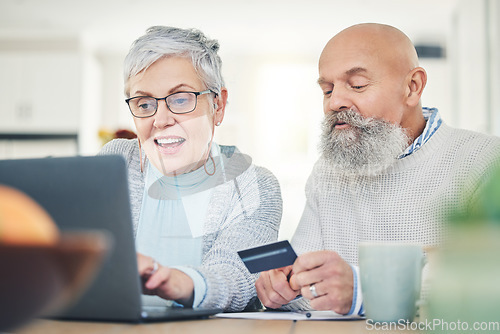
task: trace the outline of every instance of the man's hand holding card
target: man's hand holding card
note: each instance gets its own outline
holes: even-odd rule
[[[295,252],[288,241],[286,240],[249,249],[238,251],[240,257],[250,272],[251,273],[256,273],[284,267],[291,266],[297,257]],[[287,271],[291,271],[291,268]]]
[[[251,273],[261,272],[260,276],[256,282],[257,293],[259,298],[264,305],[269,308],[278,308],[296,298],[300,292],[299,288],[294,289],[289,281],[293,281],[292,274],[292,266],[297,257],[295,252],[287,240],[238,252],[243,261]]]

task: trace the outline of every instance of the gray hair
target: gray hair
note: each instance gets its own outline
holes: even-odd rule
[[[194,29],[185,29],[163,26],[154,26],[147,29],[146,34],[134,41],[124,61],[124,78],[126,92],[128,89],[128,80],[134,76],[145,70],[160,58],[176,56],[191,59],[193,65],[200,78],[209,89],[219,95],[224,84],[221,72],[222,62],[217,52],[219,49],[219,44],[217,40],[207,38],[200,30]]]

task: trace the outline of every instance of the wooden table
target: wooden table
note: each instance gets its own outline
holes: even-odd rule
[[[364,320],[340,321],[307,321],[273,320],[227,319],[212,318],[204,320],[165,322],[142,324],[111,323],[101,322],[82,322],[68,321],[38,320],[11,332],[17,334],[90,334],[125,334],[132,333],[136,334],[149,333],[190,334],[256,334],[334,334],[347,333],[351,334],[364,333],[374,333],[381,332],[374,329],[370,330]],[[382,331],[386,333],[400,333],[404,332],[419,333],[418,331]]]

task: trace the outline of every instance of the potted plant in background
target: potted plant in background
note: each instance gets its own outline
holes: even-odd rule
[[[431,277],[427,321],[433,323],[431,332],[455,333],[478,333],[495,332],[500,333],[500,168],[496,168],[474,201],[470,200],[468,209],[464,211],[457,208],[454,214],[450,215],[447,223],[450,230],[449,237],[437,252]]]

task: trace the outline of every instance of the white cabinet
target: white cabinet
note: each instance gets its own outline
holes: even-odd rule
[[[2,51],[0,55],[0,133],[6,134],[10,133],[51,134],[70,133],[75,135],[78,131],[78,125],[80,116],[81,68],[81,60],[76,52],[56,51],[34,51],[30,52],[16,51],[10,52]]]
[[[46,139],[42,138],[24,139],[0,139],[0,159],[9,159],[32,158],[41,158],[50,156],[54,157],[63,156],[73,156],[78,154],[78,144],[76,138],[72,138],[68,137],[56,138],[50,138]]]

